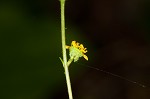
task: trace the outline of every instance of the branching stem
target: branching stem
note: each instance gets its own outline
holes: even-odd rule
[[[65,72],[66,80],[68,91],[69,99],[73,99],[72,91],[70,79],[69,73],[67,59],[66,50],[66,46],[65,31],[65,0],[60,0],[61,12],[61,30],[62,44],[63,59],[63,63],[64,67],[63,65]]]

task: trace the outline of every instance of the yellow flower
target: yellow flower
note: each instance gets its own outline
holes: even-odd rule
[[[71,46],[66,46],[66,49],[69,49],[69,52],[70,58],[74,59],[74,62],[78,61],[79,57],[84,57],[87,61],[88,59],[88,57],[84,54],[87,53],[87,49],[85,48],[84,48],[83,44],[81,44],[75,41],[72,41]]]

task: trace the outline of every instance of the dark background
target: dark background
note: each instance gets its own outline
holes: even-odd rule
[[[82,58],[76,63],[72,64],[69,69],[71,78],[74,99],[150,99],[150,26],[150,4],[149,0],[67,0],[66,5],[66,41],[69,46],[71,41],[75,40],[83,44],[88,50],[87,56],[89,57],[89,62]],[[23,0],[19,1],[15,0],[11,1],[6,0],[4,1],[0,1],[0,76],[0,99],[68,99],[65,77],[63,68],[59,58],[62,54],[61,47],[60,18],[60,8],[58,0]],[[120,78],[88,67],[87,65],[95,67],[119,75],[128,79],[124,80]],[[141,84],[146,86],[145,88],[140,85]],[[132,80],[132,82],[128,81],[128,80]]]

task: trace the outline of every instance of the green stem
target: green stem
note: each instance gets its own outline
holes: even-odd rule
[[[71,85],[69,73],[67,62],[66,48],[65,33],[65,0],[60,0],[61,12],[61,29],[62,43],[63,58],[64,65],[63,63],[64,67],[63,65],[65,72],[66,80],[68,91],[69,99],[73,99]]]
[[[73,58],[70,58],[67,63],[68,68],[69,67],[73,60]]]

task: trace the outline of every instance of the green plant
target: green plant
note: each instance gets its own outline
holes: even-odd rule
[[[81,57],[84,57],[87,61],[88,59],[88,58],[85,54],[87,51],[82,44],[77,43],[76,41],[72,41],[71,46],[67,46],[66,44],[65,27],[65,0],[60,0],[61,12],[61,30],[62,44],[63,60],[60,58],[61,61],[63,65],[65,73],[67,86],[68,90],[69,99],[73,99],[71,84],[70,79],[69,72],[68,68],[72,61],[74,60],[74,62],[79,61],[77,60]],[[69,54],[70,58],[67,62],[67,58],[66,49],[69,49]]]

